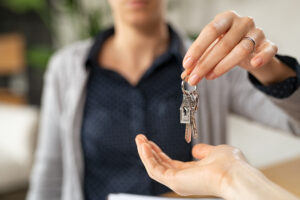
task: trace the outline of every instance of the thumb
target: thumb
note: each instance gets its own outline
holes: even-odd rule
[[[192,152],[193,157],[194,157],[198,159],[202,159],[206,157],[211,152],[214,147],[214,146],[206,144],[198,144],[193,147]]]

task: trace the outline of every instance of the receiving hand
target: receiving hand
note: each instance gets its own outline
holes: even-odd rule
[[[192,153],[195,158],[200,159],[200,161],[183,162],[171,159],[153,142],[148,140],[144,135],[138,135],[136,138],[136,142],[139,155],[150,177],[155,180],[165,185],[180,195],[207,195],[222,196],[224,192],[222,188],[230,181],[230,174],[233,166],[239,162],[245,162],[245,159],[242,153],[237,149],[227,145],[213,146],[205,144],[198,144],[193,148]]]

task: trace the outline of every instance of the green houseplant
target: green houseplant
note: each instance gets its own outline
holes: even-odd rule
[[[63,14],[71,16],[71,20],[74,16],[78,16],[84,21],[76,21],[78,27],[76,35],[78,35],[78,39],[87,38],[93,36],[100,31],[101,27],[102,16],[101,9],[90,11],[83,8],[81,0],[61,0],[57,1],[49,0],[1,0],[0,2],[1,6],[6,8],[16,15],[23,15],[27,13],[34,13],[41,20],[51,37],[52,42],[45,44],[27,44],[26,48],[26,57],[28,68],[27,67],[28,75],[29,89],[28,93],[29,102],[35,104],[40,104],[40,98],[42,90],[43,76],[45,70],[49,59],[55,50],[55,46],[60,46],[53,43],[58,40],[57,27],[55,23],[55,18],[60,12],[64,12]]]

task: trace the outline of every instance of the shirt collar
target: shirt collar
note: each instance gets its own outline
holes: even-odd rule
[[[85,64],[86,68],[88,69],[92,66],[97,66],[98,64],[98,55],[104,43],[109,37],[113,35],[115,31],[113,27],[111,27],[101,32],[94,38],[94,42],[89,51],[88,54]],[[176,58],[176,61],[180,63],[181,66],[182,56],[183,58],[182,51],[183,45],[181,40],[179,36],[169,24],[168,27],[170,35],[170,43],[168,49],[165,53],[170,54]]]
[[[91,66],[98,65],[98,55],[104,43],[108,38],[114,34],[114,28],[112,27],[100,32],[94,39],[93,45],[91,47],[88,53],[88,55],[85,64],[87,68],[90,68]]]

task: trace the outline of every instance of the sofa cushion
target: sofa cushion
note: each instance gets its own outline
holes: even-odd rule
[[[32,162],[37,130],[38,120],[38,109],[34,107],[28,106],[19,106],[0,104],[0,164],[0,192],[5,192],[11,190],[13,190],[25,185],[28,181],[28,179]]]

